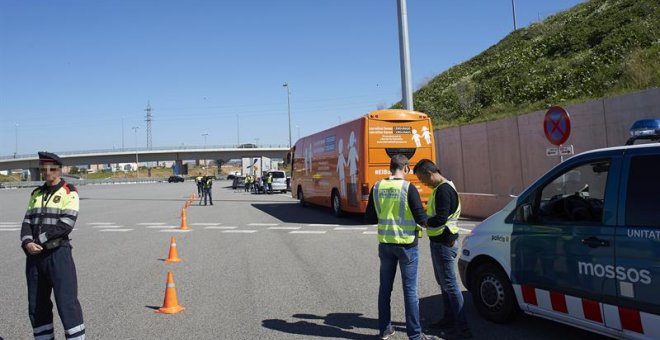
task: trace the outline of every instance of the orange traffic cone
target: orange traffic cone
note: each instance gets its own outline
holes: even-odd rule
[[[183,230],[188,230],[187,219],[186,214],[186,210],[184,207],[181,211],[181,220],[180,229]]]
[[[166,288],[164,301],[163,306],[155,311],[158,313],[170,314],[174,314],[185,310],[185,307],[179,305],[178,302],[175,285],[172,272],[168,272]]]
[[[171,237],[171,241],[168,258],[164,261],[166,262],[173,263],[181,262],[181,260],[178,256],[178,255],[175,237]]]

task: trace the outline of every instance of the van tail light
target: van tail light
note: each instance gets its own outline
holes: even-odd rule
[[[361,189],[362,200],[368,200],[369,198],[369,194],[370,190],[369,183],[362,183],[361,188]]]

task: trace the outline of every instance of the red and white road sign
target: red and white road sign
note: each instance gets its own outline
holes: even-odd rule
[[[543,125],[545,135],[549,142],[555,145],[561,145],[566,142],[569,137],[571,129],[571,124],[569,115],[567,111],[561,107],[552,105],[546,113]]]

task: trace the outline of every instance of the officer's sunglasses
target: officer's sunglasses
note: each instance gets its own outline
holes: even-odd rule
[[[61,168],[58,166],[40,166],[40,170],[44,172],[55,172],[59,170]]]

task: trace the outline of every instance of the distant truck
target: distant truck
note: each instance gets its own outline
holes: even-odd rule
[[[370,190],[377,181],[390,176],[389,166],[391,157],[396,154],[403,154],[409,158],[411,170],[420,159],[435,160],[436,154],[431,120],[426,114],[407,110],[378,110],[357,119],[297,140],[286,160],[292,163],[291,190],[292,196],[298,199],[302,205],[311,203],[332,208],[334,214],[339,216],[344,212],[365,212]],[[405,178],[416,186],[423,201],[427,202],[432,189],[423,186],[412,174]]]
[[[270,158],[261,156],[262,157],[246,157],[242,158],[242,175],[245,176],[250,175],[259,177],[263,176],[261,175],[272,169],[272,161]]]

